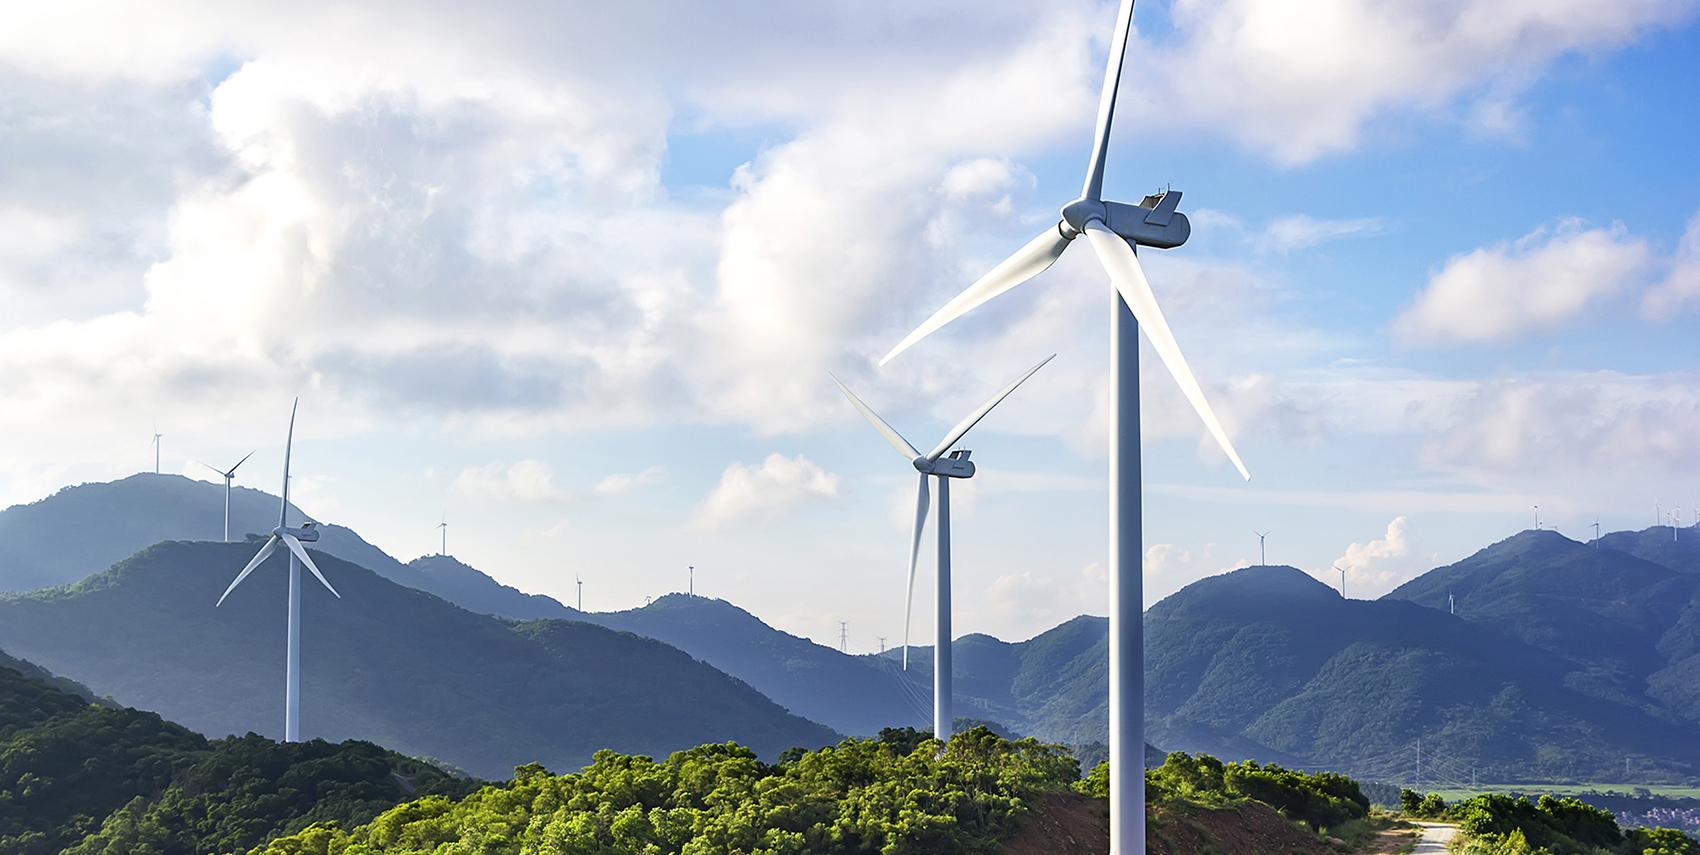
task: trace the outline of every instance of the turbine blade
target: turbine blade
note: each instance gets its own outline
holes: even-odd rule
[[[1250,475],[1209,404],[1178,346],[1131,246],[1098,220],[1087,222],[1085,231],[1089,241],[1109,275],[1117,291],[1128,305],[1151,344],[1209,431],[1245,480],[1250,480]]]
[[[281,537],[288,548],[334,596],[340,599],[340,595],[316,566],[298,540],[293,536],[286,534]]]
[[[849,400],[861,415],[867,420],[906,461],[911,461],[920,456],[919,452],[904,438],[858,397],[841,381],[834,375],[829,372],[829,376],[837,387]]]
[[[1093,146],[1082,194],[1085,199],[1097,201],[1101,198],[1104,170],[1117,93],[1132,21],[1134,0],[1122,0],[1108,57],[1104,81],[1101,92]]]
[[[1061,255],[1071,241],[1055,226],[1033,239],[980,278],[942,307],[906,337],[880,360],[881,367],[923,338],[988,301],[1048,269]]]
[[[255,451],[251,451],[247,454],[227,471],[225,474],[230,477],[234,477],[236,471],[246,460],[250,458]]]
[[[916,514],[913,530],[911,553],[908,572],[903,645],[903,669],[907,671],[909,651],[909,638],[911,626],[914,590],[919,552],[930,502],[930,495],[927,473],[921,473],[919,477]]]
[[[200,465],[218,474],[222,477],[226,475],[225,471],[200,461]]]
[[[1056,357],[1054,353],[1036,365],[985,402],[976,410],[956,425],[945,437],[927,456],[929,460],[936,460],[947,451],[998,404],[1047,363]]]
[[[230,584],[221,596],[215,606],[221,605],[234,589],[272,554],[278,542],[278,537],[274,535],[269,538],[246,566]]]
[[[286,442],[286,450],[283,483],[280,500],[280,512],[279,527],[286,527],[286,517],[289,498],[289,472],[292,449],[293,427],[299,400],[298,395],[292,404],[291,414]]]

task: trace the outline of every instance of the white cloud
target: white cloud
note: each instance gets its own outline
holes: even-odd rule
[[[1652,256],[1645,240],[1631,236],[1620,223],[1604,228],[1588,228],[1579,220],[1566,220],[1550,228],[1540,228],[1511,243],[1504,243],[1452,257],[1430,280],[1411,306],[1395,319],[1392,330],[1404,341],[1421,344],[1502,342],[1533,332],[1556,329],[1604,299],[1622,291],[1639,278]]]
[[[514,500],[524,502],[544,502],[557,501],[567,497],[566,493],[556,488],[551,467],[542,460],[524,459],[509,464],[495,463],[463,469],[452,482],[450,489],[458,494],[473,498]]]
[[[733,523],[753,519],[773,519],[804,503],[837,496],[839,479],[800,454],[793,458],[772,452],[759,464],[733,463],[725,469],[719,482],[696,510],[692,524],[703,529],[712,529]]]
[[[1137,68],[1155,70],[1153,91],[1144,96],[1166,121],[1219,131],[1286,164],[1300,163],[1357,146],[1368,124],[1397,110],[1442,111],[1459,102],[1486,101],[1490,106],[1474,110],[1476,126],[1502,125],[1513,113],[1508,90],[1535,80],[1539,71],[1567,53],[1606,51],[1627,44],[1649,29],[1672,26],[1691,17],[1693,0],[1636,0],[1606,5],[1583,0],[1456,0],[1444,3],[1388,3],[1375,0],[1314,0],[1300,4],[1269,3],[1264,0],[1177,0],[1172,9],[1173,33],[1135,47]]]
[[[1292,214],[1277,217],[1268,224],[1255,241],[1258,245],[1270,251],[1286,253],[1309,248],[1334,240],[1379,234],[1385,231],[1387,225],[1379,218],[1322,219],[1303,214]]]
[[[1389,522],[1382,537],[1361,543],[1351,543],[1333,563],[1346,569],[1346,594],[1353,599],[1372,599],[1380,596],[1434,567],[1434,556],[1425,552],[1415,536],[1408,518],[1400,514]],[[1338,585],[1337,577],[1329,584]]]
[[[1684,235],[1665,278],[1644,295],[1642,306],[1643,314],[1650,319],[1663,321],[1700,306],[1700,213],[1689,219]]]
[[[993,616],[1026,625],[1051,626],[1084,614],[1104,614],[1108,582],[1103,564],[1091,563],[1074,572],[1062,575],[1024,571],[999,575],[986,588],[986,610]]]
[[[594,485],[591,492],[597,495],[616,495],[629,492],[639,487],[657,482],[665,475],[665,468],[660,465],[653,465],[639,472],[610,474]]]

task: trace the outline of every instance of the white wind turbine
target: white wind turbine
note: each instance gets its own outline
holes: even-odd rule
[[[1245,479],[1250,477],[1185,360],[1139,264],[1134,245],[1173,249],[1191,236],[1189,220],[1176,210],[1182,194],[1171,190],[1149,196],[1136,206],[1102,199],[1104,169],[1119,80],[1132,21],[1134,0],[1122,0],[1107,64],[1088,169],[1080,197],[1061,208],[1061,221],[1031,240],[927,319],[881,360],[882,365],[930,333],[1049,268],[1077,237],[1084,235],[1112,281],[1111,384],[1113,391],[1110,460],[1110,625],[1109,629],[1111,852],[1124,855],[1145,852],[1143,676],[1140,459],[1137,331],[1143,328],[1150,343],[1216,441]]]
[[[320,538],[315,523],[306,520],[300,528],[288,528],[286,519],[289,507],[289,469],[295,411],[298,402],[292,408],[286,446],[283,484],[278,525],[254,557],[229,585],[216,605],[221,605],[233,590],[271,555],[280,542],[285,546],[290,556],[289,567],[286,658],[285,716],[284,742],[299,742],[300,624],[301,595],[300,566],[304,564],[330,592],[340,599],[340,595],[316,566],[303,547],[302,542],[315,542]]]
[[[161,441],[163,434],[157,431],[157,424],[152,437],[151,444],[155,453],[155,465],[154,474],[160,474],[160,455]]]
[[[238,468],[255,452],[251,451],[228,470],[222,470],[205,463],[201,464],[216,473],[224,480],[224,532],[223,539],[226,543],[230,542],[230,502],[233,479]]]
[[[968,450],[951,451],[952,447],[997,405],[1053,358],[1054,353],[1001,390],[951,429],[929,453],[923,455],[833,375],[832,380],[858,411],[919,474],[916,511],[909,560],[905,614],[903,668],[907,668],[910,627],[918,556],[930,502],[928,475],[938,479],[937,588],[934,657],[934,734],[937,739],[948,740],[953,732],[952,658],[950,552],[949,479],[971,478],[976,470]]]

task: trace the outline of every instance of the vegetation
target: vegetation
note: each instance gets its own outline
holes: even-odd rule
[[[1401,793],[1401,801],[1407,816],[1456,822],[1464,839],[1459,851],[1468,855],[1700,855],[1700,842],[1675,828],[1621,828],[1612,812],[1573,798],[1544,795],[1535,800],[1499,793],[1484,793],[1447,806],[1438,794],[1421,795],[1408,789]]]
[[[152,713],[100,705],[19,669],[0,666],[0,851],[28,855],[51,853],[237,852],[318,820],[361,823],[403,799],[426,793],[461,795],[472,786],[429,766],[363,742],[280,745],[256,736],[209,741]]]
[[[938,855],[993,852],[1043,794],[1062,790],[1078,777],[1078,764],[1061,748],[1029,740],[1010,741],[980,727],[954,736],[946,746],[908,729],[886,731],[879,739],[849,739],[833,747],[791,754],[772,766],[737,744],[706,745],[676,753],[661,761],[603,751],[581,772],[555,776],[536,766],[521,767],[511,783],[487,787],[458,802],[441,797],[421,799],[395,808],[351,832],[329,822],[272,842],[263,850],[270,855],[361,853],[426,853],[455,842],[485,852],[644,853],[881,853],[885,855]]]

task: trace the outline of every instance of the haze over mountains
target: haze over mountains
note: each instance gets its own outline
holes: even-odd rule
[[[1629,759],[1644,776],[1700,774],[1700,643],[1700,533],[1666,528],[1606,535],[1598,549],[1548,532],[1524,532],[1404,585],[1381,601],[1342,600],[1333,589],[1290,567],[1255,567],[1200,581],[1150,609],[1147,622],[1147,707],[1153,743],[1164,747],[1333,768],[1380,777],[1407,775],[1419,737],[1432,761],[1474,764],[1486,778],[1608,777]],[[931,650],[914,646],[906,673],[895,649],[882,656],[851,656],[774,629],[731,603],[678,594],[623,612],[582,614],[550,598],[524,594],[446,555],[402,564],[343,527],[326,526],[324,566],[347,599],[308,589],[304,722],[310,733],[365,738],[497,776],[514,762],[575,763],[599,746],[651,752],[716,738],[739,738],[767,752],[929,718]],[[251,551],[249,546],[175,543],[148,549],[119,568],[74,587],[0,599],[0,644],[127,704],[154,709],[212,735],[276,726],[282,623],[281,565],[256,574],[237,620],[210,605]],[[0,511],[0,588],[20,589],[80,579],[108,555],[123,559],[163,538],[217,538],[223,487],[178,477],[145,475],[65,490],[39,503]],[[1103,740],[1106,718],[1105,620],[1082,616],[1020,643],[971,634],[954,642],[959,716],[993,721],[1016,733],[1077,745]],[[233,505],[233,531],[261,531],[274,524],[276,498],[242,489]],[[663,709],[687,690],[689,717]],[[1458,615],[1447,614],[1447,593],[1457,596]],[[225,622],[255,630],[237,638]]]

